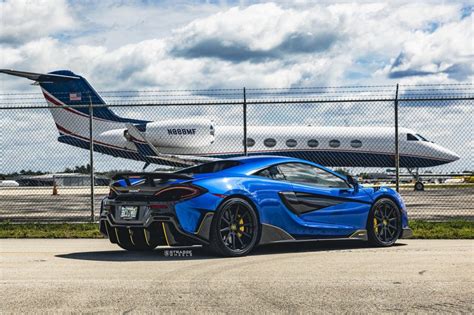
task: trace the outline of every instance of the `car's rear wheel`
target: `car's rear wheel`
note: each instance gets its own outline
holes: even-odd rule
[[[145,234],[146,232],[142,229],[137,229],[117,228],[116,232],[117,234],[117,245],[126,250],[131,251],[150,251],[156,248],[157,244],[148,240]]]
[[[374,204],[370,212],[367,224],[368,237],[371,244],[376,246],[385,247],[393,245],[397,240],[401,234],[401,215],[400,210],[396,203],[390,199],[386,198],[381,198]]]
[[[225,201],[218,209],[215,214],[211,225],[210,244],[210,249],[217,254],[224,256],[243,256],[247,254],[256,246],[259,235],[259,224],[256,212],[250,203],[243,199],[239,198],[232,198]]]

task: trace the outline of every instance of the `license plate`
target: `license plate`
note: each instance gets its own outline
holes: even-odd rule
[[[133,220],[137,219],[138,215],[138,206],[122,206],[121,209],[120,214],[120,218],[122,219],[129,220]]]

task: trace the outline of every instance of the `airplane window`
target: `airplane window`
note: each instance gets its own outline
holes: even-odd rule
[[[286,141],[286,145],[289,147],[295,147],[297,145],[297,141],[293,139],[290,139]]]
[[[319,144],[320,143],[316,140],[312,139],[308,141],[307,144],[310,147],[317,147]]]
[[[409,134],[408,132],[407,136],[407,140],[410,141],[418,141],[418,137],[417,139],[413,134]]]
[[[416,136],[417,136],[423,141],[429,142],[429,140],[428,140],[424,137],[419,134],[416,134]]]
[[[362,147],[362,142],[359,140],[352,140],[350,143],[351,147],[358,148]]]
[[[255,143],[256,143],[254,139],[250,138],[247,138],[247,147],[251,147],[255,145]]]
[[[335,148],[340,146],[340,141],[338,140],[332,140],[329,142],[329,146]]]
[[[282,174],[286,181],[320,187],[339,188],[347,188],[350,186],[343,179],[321,169],[311,165],[300,163],[287,163],[278,165],[278,168]]]
[[[276,140],[271,138],[266,139],[264,141],[264,145],[267,147],[274,147],[276,144]]]

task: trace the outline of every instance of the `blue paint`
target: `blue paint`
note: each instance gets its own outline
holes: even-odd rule
[[[408,220],[405,206],[399,194],[390,188],[382,188],[376,191],[371,188],[362,188],[357,191],[351,188],[344,189],[317,187],[275,180],[248,174],[272,165],[289,162],[305,163],[318,167],[331,173],[340,178],[345,179],[345,177],[317,164],[302,160],[284,157],[247,157],[232,159],[241,161],[242,164],[219,172],[194,175],[195,179],[190,181],[193,185],[199,186],[209,190],[204,195],[177,203],[175,207],[179,223],[184,230],[190,233],[196,233],[204,213],[217,210],[225,196],[240,196],[249,199],[257,210],[260,222],[276,226],[284,230],[296,238],[315,237],[341,237],[348,236],[358,230],[366,228],[369,212],[374,202],[380,198],[389,198],[395,201],[401,210],[403,228],[408,226]],[[294,213],[285,206],[278,193],[291,191],[316,194],[338,199],[341,203],[321,209],[308,212],[299,216]]]

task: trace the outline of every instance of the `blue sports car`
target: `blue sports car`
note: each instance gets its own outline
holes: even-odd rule
[[[253,156],[222,160],[187,168],[174,173],[123,173],[117,175],[108,195],[102,202],[100,217],[100,231],[112,241],[127,250],[151,250],[160,245],[183,246],[200,244],[220,255],[229,256],[240,256],[248,254],[258,245],[271,243],[329,239],[365,240],[376,246],[391,246],[397,239],[411,236],[405,205],[397,191],[383,187],[362,187],[350,176],[343,176],[320,165],[299,159],[274,156]]]

